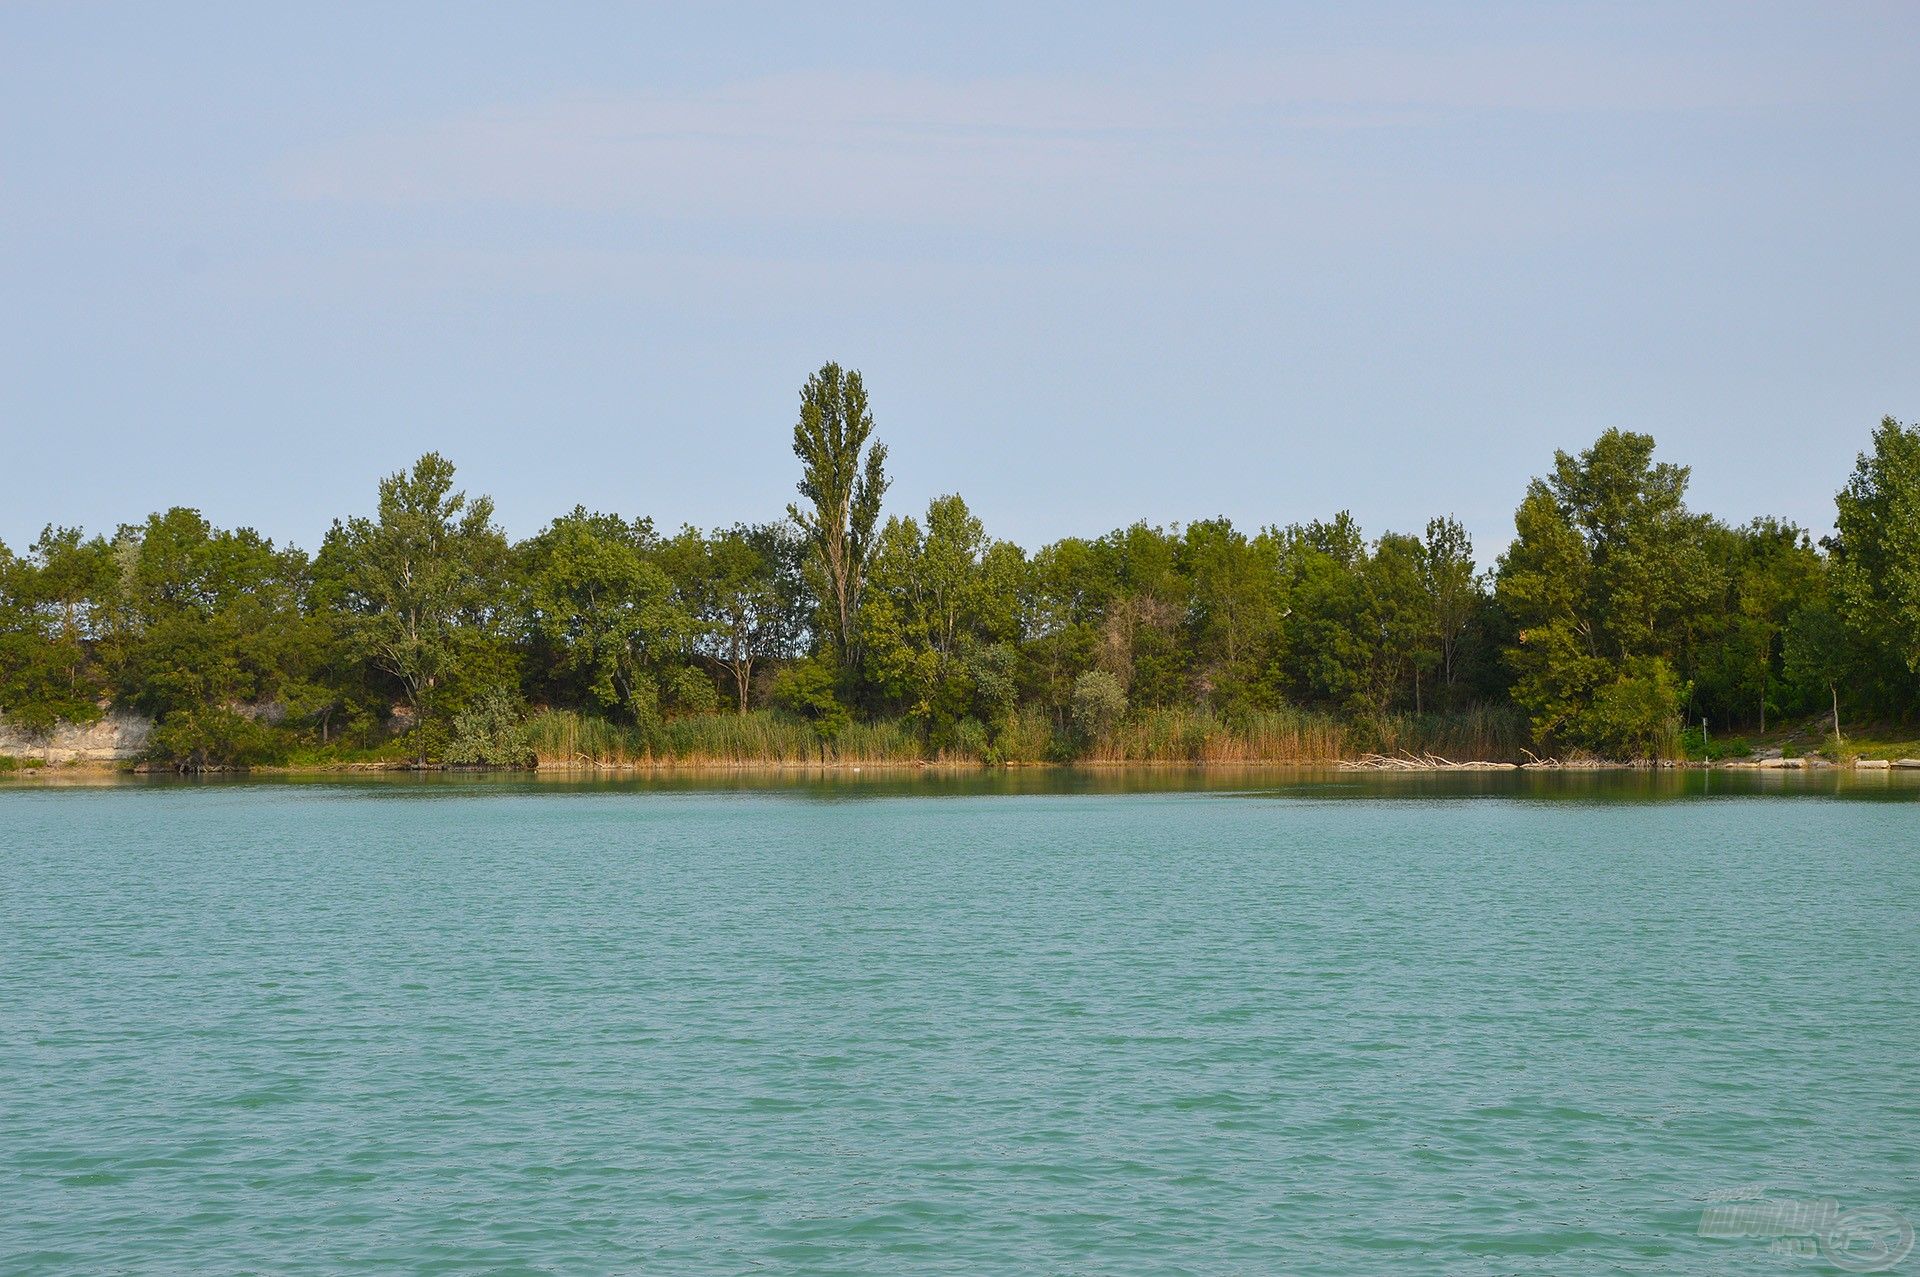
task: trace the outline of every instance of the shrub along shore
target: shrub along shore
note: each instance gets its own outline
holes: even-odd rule
[[[1727,761],[1770,743],[1843,761],[1863,753],[1861,723],[1898,742],[1920,721],[1920,429],[1884,419],[1836,499],[1835,535],[1821,539],[1773,517],[1731,524],[1687,507],[1688,468],[1656,458],[1651,437],[1610,430],[1580,453],[1559,452],[1521,497],[1511,545],[1484,569],[1457,521],[1438,515],[1417,532],[1368,535],[1346,514],[1244,530],[1221,518],[1067,538],[1031,551],[992,537],[958,494],[936,498],[922,514],[888,513],[886,459],[861,376],[829,363],[806,382],[792,433],[800,499],[771,520],[665,533],[647,517],[573,510],[519,543],[499,529],[491,500],[459,491],[452,463],[434,453],[380,482],[372,512],[335,521],[312,554],[176,507],[104,534],[53,526],[18,554],[0,544],[0,737],[17,770],[57,735],[116,714],[152,724],[136,760],[152,767],[969,765],[1043,763],[1319,763],[1354,759]]]

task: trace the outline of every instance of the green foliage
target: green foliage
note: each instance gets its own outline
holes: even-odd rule
[[[1690,726],[1681,731],[1679,743],[1680,756],[1692,761],[1717,761],[1727,759],[1742,759],[1751,757],[1754,751],[1751,742],[1744,737],[1715,735],[1697,726]]]
[[[886,446],[870,440],[874,425],[861,375],[830,362],[809,378],[802,391],[800,419],[794,427],[793,451],[804,467],[798,489],[808,505],[791,504],[787,511],[809,548],[812,583],[819,606],[820,626],[842,665],[858,666],[857,626],[865,584],[866,566],[888,481],[884,472]]]
[[[101,539],[84,540],[80,530],[48,527],[25,557],[17,557],[0,544],[0,714],[13,724],[36,733],[48,731],[60,720],[84,724],[97,721],[110,685],[94,649],[108,622],[107,612],[118,575],[111,548]]]
[[[535,760],[527,726],[525,705],[515,697],[497,689],[481,696],[455,713],[451,719],[449,740],[445,750],[445,760],[452,764],[509,767],[529,765]]]
[[[1104,670],[1091,670],[1081,675],[1075,682],[1071,705],[1072,721],[1081,739],[1089,743],[1096,742],[1111,733],[1127,711],[1127,696],[1118,678]]]
[[[1693,654],[1694,708],[1717,722],[1744,722],[1764,730],[1770,717],[1807,712],[1823,685],[1797,681],[1787,676],[1785,654],[1786,633],[1798,614],[1826,606],[1826,566],[1803,529],[1771,519],[1757,519],[1740,529],[1712,528],[1706,537],[1710,553],[1720,568],[1726,592],[1715,602],[1716,624],[1706,627]]]
[[[851,716],[836,691],[837,672],[827,659],[815,657],[790,665],[776,677],[771,696],[775,705],[807,721],[821,740],[832,741],[842,735],[851,724]]]
[[[172,711],[160,721],[147,740],[145,760],[191,771],[224,766],[242,767],[283,762],[286,752],[286,739],[267,724],[223,705],[189,705]]]
[[[661,696],[663,704],[673,713],[681,715],[708,715],[718,711],[722,702],[713,679],[704,671],[689,665],[670,666],[661,679]]]
[[[543,660],[537,661],[551,687],[583,698],[595,709],[614,712],[639,725],[651,723],[660,710],[662,676],[672,677],[674,659],[693,634],[694,622],[656,558],[657,547],[650,522],[589,513],[578,506],[523,546],[519,555],[529,626]]]
[[[1815,605],[1801,609],[1790,620],[1784,642],[1784,665],[1786,676],[1797,684],[1815,687],[1828,693],[1837,700],[1838,686],[1852,674],[1859,659],[1853,647],[1854,635],[1838,612],[1828,607]]]
[[[124,569],[115,600],[115,631],[106,644],[120,702],[154,716],[164,725],[171,715],[193,712],[206,720],[208,711],[274,702],[304,680],[318,658],[316,630],[302,613],[300,593],[306,576],[306,558],[297,551],[280,552],[253,530],[217,531],[194,509],[174,508],[120,534],[117,545]]]
[[[1250,540],[1223,518],[1188,525],[1176,560],[1191,584],[1183,641],[1198,676],[1198,688],[1223,712],[1237,712],[1270,705],[1275,699],[1269,674],[1280,642],[1283,619],[1277,539],[1267,534]]]
[[[430,753],[431,731],[445,686],[463,669],[503,646],[508,552],[506,539],[492,521],[493,501],[453,490],[454,466],[436,452],[420,458],[411,471],[392,473],[379,483],[377,519],[358,517],[334,525],[320,554],[326,599],[350,617],[347,633],[362,659],[397,682],[416,715],[417,755],[423,762]]]
[[[1332,520],[1292,527],[1276,535],[1279,569],[1285,589],[1283,687],[1295,701],[1328,704],[1359,717],[1377,717],[1400,707],[1423,711],[1435,681],[1441,702],[1458,700],[1467,631],[1482,600],[1464,533],[1444,519],[1429,524],[1429,540],[1389,532],[1368,546],[1357,524],[1344,511]]]
[[[1417,671],[1429,673],[1438,684],[1439,701],[1450,710],[1458,700],[1465,669],[1465,644],[1483,601],[1483,587],[1474,561],[1472,543],[1464,528],[1451,517],[1430,519],[1418,557],[1419,605],[1422,613],[1420,643],[1415,661]]]
[[[1911,675],[1920,674],[1920,426],[1905,426],[1888,416],[1874,432],[1872,452],[1861,454],[1846,486],[1838,496],[1833,570],[1837,610],[1851,633],[1873,658]],[[1920,689],[1909,676],[1903,689],[1906,706],[1913,706]]]
[[[993,754],[993,746],[988,728],[979,720],[970,717],[961,719],[936,733],[931,741],[936,760],[952,762],[987,762]]]
[[[1670,754],[1685,689],[1674,670],[1687,660],[1716,612],[1711,601],[1723,591],[1723,572],[1706,551],[1713,522],[1690,513],[1683,502],[1689,472],[1683,467],[1653,462],[1651,437],[1614,430],[1578,456],[1557,452],[1554,474],[1532,483],[1516,517],[1516,538],[1499,565],[1497,597],[1517,628],[1507,659],[1514,673],[1513,698],[1531,715],[1536,735],[1548,742],[1637,757]]]
[[[493,525],[491,502],[455,491],[453,466],[435,454],[380,482],[377,515],[336,524],[315,558],[176,507],[102,537],[51,527],[23,554],[0,547],[0,716],[38,734],[118,707],[154,718],[152,761],[193,768],[277,761],[577,761],[688,762],[911,760],[1317,761],[1365,750],[1513,759],[1525,748],[1649,759],[1720,751],[1677,730],[1710,718],[1717,741],[1789,719],[1898,724],[1920,712],[1920,431],[1885,420],[1838,501],[1838,537],[1822,545],[1777,519],[1728,525],[1687,510],[1685,468],[1655,461],[1651,438],[1612,430],[1529,485],[1495,575],[1481,576],[1461,525],[1436,517],[1418,534],[1366,534],[1350,515],[1244,531],[1222,517],[1164,528],[1140,521],[1095,538],[1069,537],[1029,553],[994,537],[958,495],[936,497],[921,515],[883,519],[884,460],[859,376],[829,364],[807,382],[794,439],[805,505],[788,521],[658,537],[650,520],[576,509],[515,546]]]
[[[925,532],[913,518],[891,518],[881,535],[861,619],[866,658],[862,673],[884,707],[909,715],[938,735],[967,717],[998,723],[1010,712],[1017,694],[1016,653],[1002,639],[1018,635],[1018,597],[1025,561],[1016,548],[990,544],[981,525],[958,495],[938,497],[928,507]]]
[[[983,758],[988,763],[1064,761],[1070,754],[1068,743],[1061,740],[1048,713],[1040,706],[1030,705],[1015,709],[1003,722]]]
[[[1673,758],[1678,753],[1679,715],[1684,690],[1665,661],[1657,657],[1630,657],[1611,679],[1597,688],[1591,702],[1576,721],[1575,741],[1610,757],[1640,759]]]
[[[675,541],[676,584],[699,622],[694,632],[694,650],[700,657],[724,671],[733,685],[738,713],[749,712],[755,669],[793,654],[805,629],[804,549],[792,526],[785,524],[736,525],[703,540],[692,528]]]

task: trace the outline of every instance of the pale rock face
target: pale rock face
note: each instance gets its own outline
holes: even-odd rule
[[[49,763],[122,761],[136,757],[144,747],[153,727],[152,721],[140,715],[124,712],[111,712],[94,724],[82,726],[61,722],[48,733],[32,733],[0,720],[0,755],[39,758]]]

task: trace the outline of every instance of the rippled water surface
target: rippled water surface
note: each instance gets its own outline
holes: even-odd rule
[[[1738,1273],[1811,1271],[1760,1238],[1698,1236],[1714,1195],[1877,1205],[1920,1217],[1920,787],[1712,777],[1128,778],[1045,775],[1007,779],[567,785],[507,781],[0,788],[0,1272],[1059,1273]]]

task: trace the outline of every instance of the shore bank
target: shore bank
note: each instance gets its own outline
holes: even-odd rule
[[[340,777],[356,775],[521,774],[592,777],[597,776],[787,774],[961,774],[1032,771],[1202,771],[1223,774],[1242,771],[1437,773],[1508,772],[1549,773],[1696,771],[1865,772],[1920,772],[1920,758],[1857,759],[1842,763],[1818,757],[1712,760],[1652,760],[1548,759],[1525,762],[1423,758],[1373,757],[1312,760],[1121,760],[980,762],[970,761],[784,761],[748,762],[676,761],[544,764],[523,767],[354,762],[317,765],[265,765],[184,770],[156,765],[86,760],[21,767],[0,773],[0,783],[127,776],[280,777]]]

